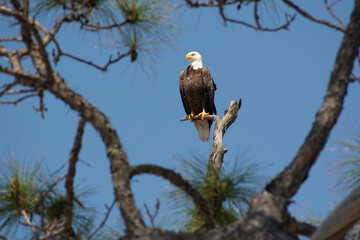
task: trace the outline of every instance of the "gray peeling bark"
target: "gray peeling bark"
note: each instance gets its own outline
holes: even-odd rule
[[[206,115],[203,119],[215,121],[215,127],[213,135],[213,143],[211,152],[209,158],[207,176],[211,172],[218,174],[223,163],[223,156],[227,151],[226,147],[224,150],[222,142],[223,138],[226,131],[237,118],[237,115],[242,103],[240,98],[238,103],[235,101],[231,101],[229,109],[225,111],[224,117],[220,117],[215,115]],[[194,120],[200,120],[202,117],[196,116],[191,118]],[[185,117],[179,121],[186,121],[189,120]]]

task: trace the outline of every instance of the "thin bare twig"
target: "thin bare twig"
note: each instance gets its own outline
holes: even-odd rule
[[[70,58],[75,60],[89,65],[104,72],[106,72],[109,66],[119,61],[123,58],[131,55],[132,54],[132,50],[129,50],[129,51],[123,54],[117,53],[117,57],[113,59],[113,57],[112,55],[110,56],[108,61],[107,62],[104,66],[101,66],[96,64],[91,61],[86,60],[61,51],[57,54],[60,56],[62,55]]]
[[[334,1],[332,4],[328,5],[328,0],[325,0],[325,6],[330,15],[337,21],[339,22],[339,23],[342,27],[344,30],[346,27],[346,26],[340,18],[336,15],[334,13],[331,9],[332,6],[336,4],[333,4],[338,2],[339,1]]]
[[[48,188],[46,192],[41,195],[41,199],[39,200],[34,208],[36,210],[40,207],[41,207],[44,202],[49,195],[52,190],[58,183],[64,179],[65,179],[66,175],[65,175],[63,176],[62,176],[56,179]],[[38,186],[35,191],[36,191],[41,188]],[[39,184],[41,185],[44,183]]]
[[[111,211],[115,205],[116,202],[115,199],[109,208],[106,204],[105,206],[107,210],[107,211],[103,220],[95,230],[95,231],[90,234],[88,238],[89,239],[91,239],[105,224],[111,212]]]
[[[160,202],[158,198],[155,206],[155,213],[153,214],[152,215],[146,204],[144,204],[144,206],[146,210],[147,215],[149,216],[152,227],[155,228],[155,223],[154,221],[159,211],[160,207]]]
[[[342,32],[345,32],[345,29],[337,25],[331,23],[325,20],[323,20],[316,18],[310,14],[299,7],[291,1],[287,0],[282,0],[286,5],[293,9],[304,17],[312,21],[329,27]]]
[[[33,97],[37,97],[38,95],[38,93],[34,94],[30,94],[22,97],[15,100],[0,100],[0,103],[3,104],[11,104],[16,105],[26,99]]]

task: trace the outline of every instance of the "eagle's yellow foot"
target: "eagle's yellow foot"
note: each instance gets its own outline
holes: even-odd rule
[[[194,113],[192,112],[184,118],[189,119],[187,120],[192,121],[191,117],[195,116],[194,115]]]
[[[206,113],[204,108],[203,111],[196,116],[201,116],[201,119],[204,120],[204,117],[207,115],[209,115],[209,113]]]

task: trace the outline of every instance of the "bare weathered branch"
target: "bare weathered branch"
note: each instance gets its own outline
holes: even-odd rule
[[[217,175],[222,165],[223,161],[223,157],[227,150],[223,148],[222,144],[222,140],[224,135],[226,131],[230,126],[237,118],[237,115],[242,103],[240,98],[238,103],[235,101],[231,101],[230,104],[229,110],[226,111],[224,117],[221,118],[215,115],[205,115],[203,119],[215,121],[215,127],[213,135],[213,142],[212,149],[210,154],[209,163],[208,169],[214,169]],[[202,116],[195,116],[190,118],[193,120],[200,120]],[[190,120],[186,117],[185,117],[179,121],[185,121]]]
[[[208,229],[214,228],[214,223],[212,219],[212,215],[208,209],[206,201],[202,198],[201,194],[197,191],[186,181],[181,177],[181,175],[169,169],[164,168],[156,165],[145,164],[145,165],[130,166],[130,177],[140,174],[146,173],[151,174],[162,177],[166,179],[179,188],[189,195],[193,200],[195,205],[198,210],[200,215],[205,223],[205,227]]]
[[[229,109],[225,113],[224,117],[216,119],[215,122],[215,128],[213,134],[213,143],[212,148],[209,159],[207,176],[210,170],[214,170],[216,174],[218,174],[223,163],[223,157],[227,150],[228,149],[224,149],[222,143],[223,137],[226,131],[231,125],[236,120],[238,111],[241,107],[242,102],[240,97],[238,104],[236,101],[231,101]]]

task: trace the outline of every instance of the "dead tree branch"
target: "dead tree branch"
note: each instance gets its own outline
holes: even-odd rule
[[[208,170],[214,170],[216,174],[218,174],[223,163],[223,156],[227,151],[226,147],[225,150],[222,145],[222,140],[224,135],[226,131],[237,118],[237,115],[242,103],[240,98],[238,103],[235,101],[231,101],[229,109],[225,111],[225,115],[221,118],[215,115],[206,115],[203,119],[215,121],[215,127],[213,135],[213,142],[212,149],[210,154],[209,161]],[[202,116],[194,116],[191,120],[200,120]],[[189,119],[185,117],[179,121],[186,121]]]

